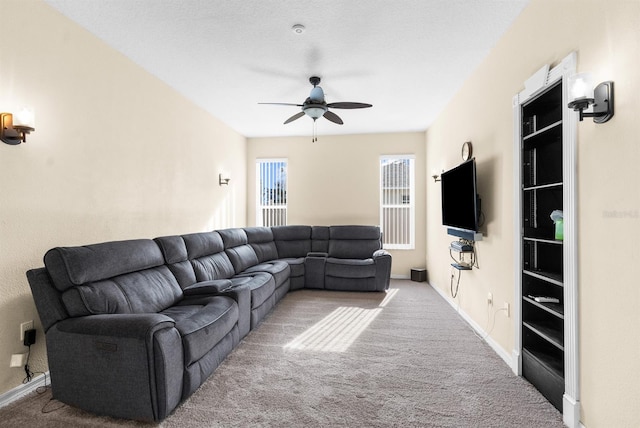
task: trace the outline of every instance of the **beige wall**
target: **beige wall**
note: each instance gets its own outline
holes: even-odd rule
[[[640,191],[635,187],[640,180],[639,108],[640,102],[640,1],[601,1],[533,0],[481,65],[466,82],[427,133],[427,170],[452,167],[459,162],[459,147],[464,140],[472,140],[478,163],[479,190],[487,219],[485,239],[478,244],[480,269],[463,274],[457,304],[482,327],[490,325],[491,313],[486,310],[486,294],[491,291],[497,304],[507,301],[513,304],[515,261],[513,255],[513,174],[512,97],[523,88],[523,81],[545,64],[555,64],[572,51],[578,52],[578,71],[592,71],[597,81],[615,80],[615,116],[608,124],[596,125],[590,119],[578,124],[579,313],[581,422],[587,427],[640,427],[640,389],[637,384],[640,377],[640,310],[639,264],[635,262],[636,242],[640,234]],[[427,209],[427,262],[432,284],[449,294],[448,236],[441,225],[439,211]],[[514,346],[514,321],[499,313],[491,336],[509,354]],[[439,203],[439,187],[428,181],[426,206],[433,207]]]
[[[395,134],[328,136],[320,135],[315,143],[311,143],[311,136],[283,138],[257,138],[248,140],[247,159],[248,198],[247,202],[248,224],[255,224],[255,161],[262,158],[288,158],[288,224],[328,225],[345,224],[380,224],[379,213],[379,160],[381,155],[412,154],[416,155],[416,250],[392,250],[393,259],[392,275],[409,277],[411,267],[424,267],[425,231],[425,185],[424,158],[425,146],[423,133],[401,133]]]
[[[36,131],[29,136],[26,144],[11,146],[0,143],[0,361],[0,394],[19,385],[24,377],[23,368],[9,368],[10,354],[26,351],[18,339],[19,323],[35,319],[38,335],[32,358],[32,370],[47,370],[42,329],[39,323],[25,275],[28,269],[42,266],[42,258],[46,250],[54,246],[76,245],[130,238],[150,238],[161,235],[193,232],[231,226],[245,226],[245,168],[246,140],[80,28],[40,1],[2,0],[2,23],[0,27],[0,111],[14,111],[22,105],[32,105],[36,113]],[[218,187],[218,174],[227,171],[233,179],[228,187]]]
[[[586,427],[640,426],[639,394],[640,364],[639,265],[633,261],[636,237],[640,235],[640,193],[634,188],[640,177],[640,155],[638,109],[640,102],[640,2],[636,0],[595,1],[533,0],[425,135],[421,133],[324,137],[312,144],[309,137],[251,139],[250,143],[109,48],[37,0],[2,0],[4,20],[0,26],[0,111],[8,111],[26,104],[36,108],[36,132],[21,146],[0,146],[0,394],[22,383],[23,370],[8,368],[10,354],[25,351],[17,337],[19,322],[37,318],[24,273],[28,269],[42,265],[42,256],[49,247],[212,229],[255,222],[253,187],[255,158],[282,157],[289,158],[290,224],[378,223],[377,163],[381,154],[416,153],[418,169],[417,249],[412,252],[394,252],[394,275],[408,275],[409,268],[427,263],[431,284],[449,293],[449,238],[440,223],[440,187],[429,178],[431,171],[450,168],[458,163],[461,142],[471,139],[478,162],[480,187],[486,218],[485,239],[478,244],[480,269],[463,274],[457,304],[481,326],[490,326],[491,316],[485,305],[486,292],[491,291],[497,304],[513,301],[513,261],[512,96],[522,89],[524,80],[544,64],[554,64],[575,49],[578,53],[578,70],[592,71],[599,80],[613,79],[616,86],[616,115],[608,124],[579,123],[578,131],[580,348],[582,420]],[[498,313],[491,336],[508,354],[514,347],[514,321]],[[32,366],[35,371],[47,369],[40,325]],[[217,186],[217,173],[228,172],[232,178],[229,188]]]

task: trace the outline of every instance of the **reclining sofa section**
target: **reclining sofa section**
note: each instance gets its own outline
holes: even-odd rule
[[[28,271],[27,276],[45,333],[53,396],[60,401],[97,414],[140,420],[162,420],[183,400],[190,396],[211,374],[247,333],[259,323],[288,291],[305,288],[358,291],[385,291],[390,283],[391,257],[381,246],[380,229],[373,226],[282,226],[239,228],[175,236],[101,243],[77,247],[60,247],[49,250],[44,257],[45,267]]]

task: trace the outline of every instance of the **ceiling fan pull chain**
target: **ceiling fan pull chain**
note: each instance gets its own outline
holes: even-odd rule
[[[313,131],[312,142],[316,142],[317,140],[317,122],[314,118],[313,123]]]

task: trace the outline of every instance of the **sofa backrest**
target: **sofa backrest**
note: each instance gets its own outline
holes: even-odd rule
[[[161,250],[168,267],[176,278],[179,284],[182,289],[196,282],[196,277],[194,269],[188,257],[188,253],[185,242],[182,236],[175,235],[173,236],[168,236],[155,238],[154,240]]]
[[[275,245],[277,249],[278,258],[297,258],[304,257],[312,251],[312,245],[311,236],[312,226],[306,226],[290,225],[292,226],[277,226],[271,227]]]
[[[159,312],[174,304],[182,298],[182,291],[176,279],[165,264],[163,255],[158,245],[152,240],[142,239],[138,240],[117,241],[76,247],[58,247],[50,250],[45,254],[44,262],[53,284],[60,293],[62,301],[70,316],[81,316],[95,314],[140,313]]]
[[[233,276],[235,273],[234,267],[224,249],[224,244],[221,236],[219,232],[207,232],[182,235],[187,251],[187,255],[195,274],[196,282],[219,279],[227,279]]]
[[[218,231],[224,243],[224,248],[234,268],[235,273],[239,273],[250,267],[254,266],[258,264],[258,258],[252,246],[248,244],[248,239],[245,230],[240,228],[232,228]]]
[[[329,238],[328,251],[329,257],[349,259],[366,259],[372,257],[373,253],[381,248],[381,235],[379,227],[375,226],[329,226]]]
[[[328,253],[329,241],[329,226],[312,226],[312,251],[315,252]]]
[[[274,260],[279,258],[279,254],[277,250],[272,229],[268,227],[249,227],[244,229],[247,236],[247,240],[253,249],[259,262]]]

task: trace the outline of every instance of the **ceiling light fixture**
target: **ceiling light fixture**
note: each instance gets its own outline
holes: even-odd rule
[[[304,25],[300,24],[295,24],[294,26],[293,24],[292,30],[295,34],[299,35],[304,33],[306,28],[305,27]]]

